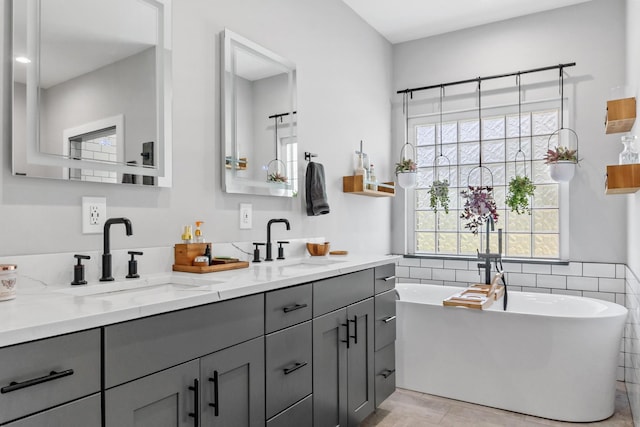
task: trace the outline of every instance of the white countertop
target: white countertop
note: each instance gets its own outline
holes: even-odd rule
[[[95,282],[84,286],[52,285],[27,277],[20,278],[16,299],[0,302],[0,347],[45,338],[153,315],[314,281],[395,262],[400,256],[388,255],[350,255],[344,256],[309,257],[251,264],[249,268],[204,274],[183,273],[179,272],[145,275],[141,278],[115,282]],[[145,290],[145,286],[154,286],[157,292],[150,288]],[[166,288],[160,285],[171,283]]]

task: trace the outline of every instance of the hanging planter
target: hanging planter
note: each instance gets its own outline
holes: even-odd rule
[[[414,146],[408,142],[409,135],[408,132],[408,124],[409,120],[408,111],[408,98],[409,94],[405,92],[403,95],[403,110],[405,117],[405,142],[400,153],[400,162],[395,164],[395,169],[398,185],[403,188],[415,188],[417,181],[417,165],[413,159],[415,158],[416,151]],[[405,153],[407,148],[411,148],[411,155],[409,156]]]
[[[493,187],[485,186],[468,186],[468,189],[461,191],[461,196],[465,201],[460,218],[468,220],[464,227],[474,234],[478,234],[478,228],[482,226],[485,222],[491,218],[496,223],[499,217],[495,201],[493,197]]]
[[[442,107],[444,92],[444,87],[440,86],[440,104],[439,108],[440,114],[440,129],[439,133],[440,153],[434,160],[434,181],[429,189],[430,201],[430,206],[436,214],[439,207],[444,210],[445,214],[449,214],[449,179],[451,176],[451,161],[443,154],[442,143],[442,130],[443,126],[442,113],[443,108]],[[447,169],[447,173],[446,178],[441,177],[440,173],[442,169],[440,162],[446,161]]]
[[[536,186],[532,182],[527,175],[526,160],[526,156],[522,149],[521,108],[522,104],[521,95],[521,77],[519,73],[517,76],[518,92],[518,150],[515,155],[515,175],[510,181],[507,196],[504,203],[511,208],[511,212],[514,212],[519,215],[526,213],[531,215],[530,205],[529,207],[530,198],[534,196]],[[518,155],[522,156],[523,175],[518,175]]]
[[[577,150],[570,149],[564,146],[558,146],[553,149],[548,150],[544,157],[544,162],[549,165],[549,172],[552,179],[557,182],[568,182],[573,178],[578,161]]]
[[[533,197],[534,193],[536,187],[527,176],[514,176],[509,183],[509,190],[505,202],[507,206],[511,208],[511,211],[519,215],[526,213],[531,214],[529,203],[530,197]]]
[[[548,150],[544,157],[544,162],[549,165],[549,172],[551,179],[557,182],[567,182],[571,180],[575,173],[575,167],[578,162],[578,134],[573,130],[568,128],[564,128],[564,107],[564,98],[563,91],[564,85],[563,78],[563,68],[561,65],[560,70],[560,98],[561,102],[560,115],[560,128],[549,136],[548,143]],[[558,142],[554,149],[549,148],[553,138]],[[575,142],[571,143],[570,139],[575,139]]]
[[[416,186],[417,178],[417,164],[411,159],[405,159],[403,156],[402,160],[395,165],[395,171],[397,178],[398,183],[400,187],[405,188],[412,188]],[[404,145],[412,145],[408,143]]]
[[[449,212],[449,181],[446,179],[442,180],[435,180],[429,189],[430,201],[430,206],[437,214],[439,206],[447,215]]]

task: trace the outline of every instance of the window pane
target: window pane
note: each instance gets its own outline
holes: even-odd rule
[[[416,145],[420,146],[425,145],[433,145],[435,141],[435,125],[421,125],[416,127]]]
[[[533,211],[534,223],[534,232],[558,232],[559,228],[559,223],[558,210],[554,209],[541,209]]]
[[[527,214],[521,215],[509,211],[507,214],[507,229],[510,233],[513,232],[531,232],[531,226],[532,216]]]
[[[500,139],[505,139],[505,117],[498,117],[496,118],[491,118],[483,119],[482,123],[483,125],[483,140]]]
[[[424,189],[420,189],[422,190],[417,190],[415,191],[416,199],[416,209],[430,209],[430,199],[428,190]]]
[[[534,246],[534,257],[543,258],[557,258],[559,255],[559,236],[555,234],[550,234],[548,235],[535,235]]]
[[[538,184],[535,189],[533,201],[533,207],[554,207],[558,206],[559,202],[558,185],[542,185]]]
[[[483,163],[488,163],[505,162],[505,143],[504,139],[494,141],[483,141],[482,145],[483,153]]]
[[[457,216],[459,216],[459,212],[450,210],[448,215],[443,211],[438,213],[438,226],[439,230],[444,231],[453,231],[457,232],[458,221],[457,220]]]
[[[431,232],[417,232],[416,234],[417,242],[417,246],[416,250],[419,252],[435,253],[435,233]]]
[[[513,257],[531,257],[531,234],[524,234],[508,233],[507,242],[507,251],[506,255]]]
[[[555,109],[550,111],[534,112],[532,115],[532,130],[534,135],[539,135],[550,134],[554,132],[559,129],[558,113]]]
[[[523,113],[521,117],[521,129],[518,128],[518,115],[511,115],[507,116],[507,137],[513,137],[517,138],[520,134],[523,137],[531,135],[530,131],[531,127],[531,122],[529,113]]]
[[[480,248],[480,234],[474,235],[466,230],[460,233],[460,254],[467,255],[475,255],[477,250]]]
[[[442,128],[443,133],[442,134],[442,143],[458,143],[458,126],[457,122],[451,122],[449,123],[443,123]]]
[[[459,142],[479,141],[479,135],[478,133],[479,129],[477,120],[469,120],[465,121],[460,121],[460,131]]]
[[[477,165],[479,161],[479,146],[478,142],[472,142],[468,143],[462,143],[458,145],[459,159],[459,164],[472,164]]]
[[[428,167],[433,166],[435,155],[435,146],[416,146],[417,158],[417,163],[419,167]]]
[[[424,210],[420,211],[416,211],[416,229],[423,231],[434,231],[435,225],[435,215],[432,210]]]
[[[453,254],[457,253],[457,233],[438,233],[438,253],[447,254]]]

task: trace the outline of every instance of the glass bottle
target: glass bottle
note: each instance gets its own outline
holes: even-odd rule
[[[369,180],[368,178],[369,184],[366,186],[371,190],[376,191],[378,190],[377,181],[374,170],[374,165],[370,163],[369,174]]]
[[[621,136],[621,142],[624,146],[623,151],[619,155],[619,165],[639,163],[640,157],[634,146],[634,142],[637,136]]]

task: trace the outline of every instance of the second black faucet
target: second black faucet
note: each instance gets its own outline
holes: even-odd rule
[[[123,218],[113,218],[107,219],[104,225],[103,245],[102,266],[102,276],[99,281],[113,281],[112,272],[112,264],[110,250],[110,226],[113,224],[117,224],[121,223],[125,225],[127,237],[133,234],[130,220],[127,218],[121,217]]]
[[[287,219],[282,218],[280,219],[272,219],[268,221],[267,228],[266,256],[265,261],[273,261],[272,254],[271,229],[271,225],[274,223],[283,223],[286,225],[286,229],[290,231],[290,225]]]

